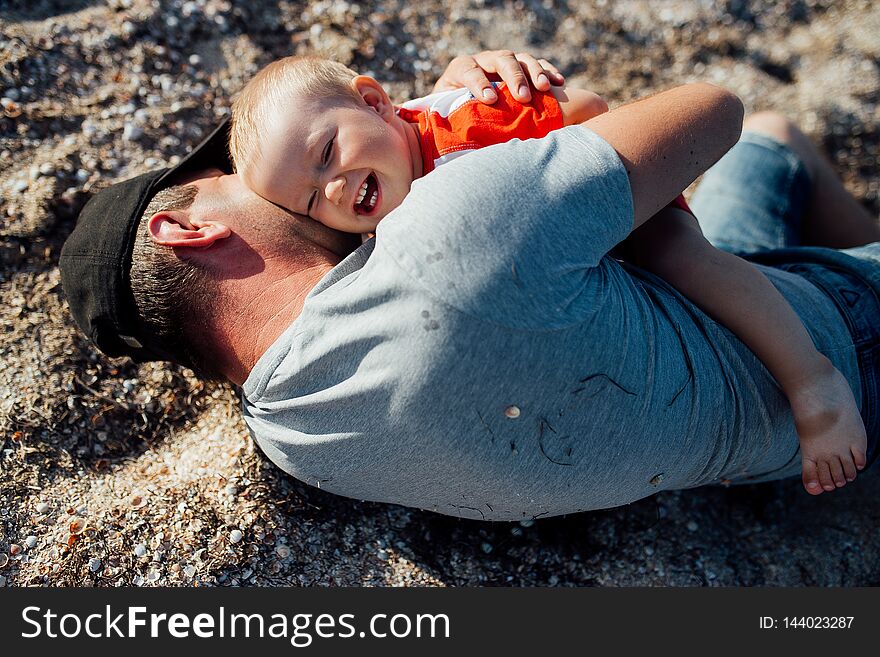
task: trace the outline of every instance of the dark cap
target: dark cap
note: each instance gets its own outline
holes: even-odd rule
[[[128,356],[137,361],[174,360],[143,326],[130,287],[130,268],[137,227],[147,206],[157,192],[170,186],[184,174],[210,168],[217,168],[229,173],[233,172],[228,150],[229,119],[225,121],[176,166],[147,173],[113,185],[101,191],[88,201],[80,213],[75,227],[62,248],[60,262],[62,285],[75,321],[101,351],[110,356]]]

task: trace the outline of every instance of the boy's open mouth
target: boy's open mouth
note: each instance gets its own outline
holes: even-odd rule
[[[355,199],[354,209],[356,214],[361,215],[371,215],[376,209],[380,195],[379,185],[378,180],[374,173],[370,173],[361,186]]]

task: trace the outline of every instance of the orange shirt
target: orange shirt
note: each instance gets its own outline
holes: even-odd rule
[[[551,94],[533,90],[531,102],[523,104],[513,98],[504,83],[496,84],[498,100],[490,106],[478,101],[466,88],[434,94],[407,102],[398,108],[398,115],[408,122],[418,124],[424,174],[457,157],[486,146],[506,142],[514,138],[523,139],[544,137],[553,130],[563,127],[563,118],[558,102]]]
[[[432,172],[435,168],[456,158],[483,147],[516,139],[540,138],[564,125],[562,113],[557,100],[551,93],[532,89],[532,100],[525,104],[513,98],[505,83],[494,83],[499,100],[490,105],[480,102],[465,88],[442,92],[408,101],[397,108],[398,115],[408,122],[418,125],[424,175]],[[670,205],[692,213],[683,196],[679,195]]]

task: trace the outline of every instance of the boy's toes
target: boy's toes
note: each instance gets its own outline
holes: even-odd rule
[[[835,485],[827,461],[822,461],[817,464],[817,466],[820,484],[825,491],[831,491],[835,490]]]
[[[846,480],[841,461],[838,457],[831,457],[828,462],[830,473],[836,487],[839,488],[845,486]]]
[[[803,472],[802,477],[803,484],[807,492],[812,495],[820,495],[823,491],[821,485],[820,485],[816,463],[808,460],[803,460],[802,465]]]
[[[850,482],[854,481],[857,475],[857,468],[854,459],[843,456],[841,459],[843,470],[847,481]]]
[[[862,470],[866,464],[866,455],[864,450],[857,447],[852,447],[851,451],[855,465],[858,470]]]

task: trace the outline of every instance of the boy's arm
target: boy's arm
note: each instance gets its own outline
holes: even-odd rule
[[[832,489],[855,477],[855,468],[863,467],[865,460],[860,446],[865,430],[847,380],[815,346],[797,314],[781,294],[759,270],[743,259],[715,248],[706,240],[693,216],[678,209],[667,207],[633,233],[625,242],[627,259],[664,279],[705,312],[734,333],[760,360],[779,384],[789,401],[801,445],[804,467],[803,480],[808,492],[813,494]]]
[[[575,89],[563,85],[551,87],[550,92],[559,104],[565,126],[582,123],[608,111],[608,106],[605,100],[595,93],[587,90]]]
[[[715,248],[704,237],[695,218],[686,212],[667,207],[633,233],[626,242],[627,254],[633,263],[661,277],[717,321],[737,335],[764,364],[786,393],[795,391],[806,378],[823,372],[830,364],[816,349],[801,321],[787,301],[761,272],[743,259]]]

